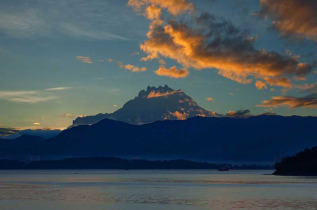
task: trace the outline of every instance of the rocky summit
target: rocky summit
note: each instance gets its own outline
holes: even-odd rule
[[[120,121],[125,122],[131,124],[143,124],[150,123],[155,121],[164,120],[184,120],[195,116],[212,117],[218,115],[214,112],[208,111],[200,107],[192,98],[187,95],[181,90],[174,90],[166,85],[164,86],[159,86],[158,88],[149,86],[146,90],[141,90],[138,95],[138,96],[124,104],[123,107],[112,113],[100,114],[92,116],[79,117],[73,121],[73,125],[70,127],[81,125],[87,125],[94,124],[106,118]]]

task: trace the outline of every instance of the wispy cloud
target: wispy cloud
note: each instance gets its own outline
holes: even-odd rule
[[[76,56],[76,59],[84,63],[91,64],[93,63],[90,58],[91,57],[83,56]]]
[[[92,39],[101,40],[111,40],[116,39],[123,40],[127,40],[127,38],[117,35],[107,32],[95,30],[87,30],[86,28],[82,28],[77,26],[73,24],[67,23],[65,23],[61,25],[61,31],[65,34],[73,37],[80,38]]]
[[[313,0],[260,0],[261,7],[260,15],[265,16],[269,16],[273,18],[273,27],[279,30],[283,36],[302,37],[316,41],[317,41],[317,1]]]
[[[85,5],[79,2],[76,5],[72,3],[72,9],[77,12],[77,19],[68,17],[69,12],[68,7],[64,7],[59,4],[54,4],[53,2],[45,3],[30,3],[30,7],[26,6],[23,10],[21,6],[20,9],[0,8],[0,32],[10,37],[18,38],[49,37],[53,37],[55,38],[60,36],[76,38],[76,39],[101,40],[127,40],[127,38],[108,31],[109,28],[96,27],[98,24],[97,14],[92,17],[83,10],[89,9],[85,7],[90,5]],[[91,3],[90,7],[95,7]],[[55,12],[51,9],[55,7]],[[48,7],[51,10],[47,11]],[[98,14],[102,16],[105,14]],[[114,28],[110,29],[114,31]],[[100,30],[105,29],[107,30]]]
[[[45,97],[39,96],[24,96],[26,95],[22,96],[10,98],[7,98],[6,100],[14,102],[23,103],[37,103],[44,102],[52,100],[59,98],[55,96],[49,96]]]
[[[87,115],[76,115],[68,113],[63,113],[58,116],[61,118],[68,118],[73,119],[79,117],[84,117]]]
[[[41,96],[39,92],[40,91],[0,91],[0,99],[9,101],[13,102],[24,103],[38,103],[53,100],[58,98],[55,96]]]
[[[29,103],[33,104],[38,103],[50,101],[57,99],[58,99],[58,97],[54,95],[50,94],[48,95],[43,91],[0,91],[0,100],[4,100],[12,102],[21,103]]]
[[[307,95],[301,96],[275,96],[268,100],[264,100],[261,104],[257,105],[257,107],[271,107],[276,108],[280,106],[288,106],[290,109],[302,107],[311,108],[317,108],[317,84],[304,84],[306,85],[296,86],[296,88],[300,89],[300,93],[304,93]]]
[[[287,106],[292,109],[293,108],[303,107],[310,108],[317,108],[317,94],[311,94],[303,97],[285,96],[277,96],[273,97],[269,100],[264,100],[260,105],[256,105],[259,107],[272,107],[276,108],[279,106]]]
[[[52,88],[44,89],[47,91],[58,91],[70,89],[73,87],[56,87]]]

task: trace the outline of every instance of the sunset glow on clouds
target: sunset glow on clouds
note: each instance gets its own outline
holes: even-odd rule
[[[279,30],[283,36],[295,36],[302,37],[316,41],[317,41],[317,1],[311,0],[260,0],[261,10],[260,15],[268,16],[273,18],[273,27]]]
[[[261,49],[257,50],[254,46],[255,39],[246,32],[238,29],[231,23],[207,13],[193,12],[191,4],[186,1],[181,1],[181,7],[174,5],[176,1],[172,1],[168,4],[164,4],[160,1],[133,0],[127,3],[139,12],[144,12],[145,17],[152,21],[147,34],[148,40],[140,44],[140,49],[148,55],[142,59],[147,62],[154,59],[169,58],[180,64],[185,68],[192,68],[197,70],[208,69],[217,69],[218,74],[235,81],[244,84],[252,83],[254,77],[257,79],[257,87],[263,88],[268,85],[273,86],[290,87],[291,83],[290,78],[293,76],[303,78],[315,68],[315,64],[301,62],[297,59],[291,56],[282,55],[276,52],[272,52]],[[171,15],[176,16],[186,12],[187,17],[186,21],[167,16],[164,20],[161,9],[166,9]],[[164,67],[161,72],[167,72]],[[165,76],[165,74],[157,74]]]
[[[166,76],[172,78],[182,78],[186,77],[189,73],[189,71],[185,69],[177,69],[176,66],[175,66],[168,68],[168,69],[162,66],[163,67],[159,67],[159,69],[155,71],[155,75],[156,74],[160,76]]]
[[[229,116],[228,110],[242,110],[234,115],[241,114],[243,110],[249,110],[253,114],[260,114],[269,110],[282,115],[316,115],[316,94],[315,89],[317,66],[317,37],[317,1],[309,0],[245,0],[241,1],[225,0],[218,1],[188,0],[134,0],[114,1],[110,0],[74,1],[67,0],[28,2],[21,0],[0,2],[0,61],[2,65],[0,71],[0,105],[1,109],[0,127],[31,126],[34,121],[50,127],[67,128],[73,119],[80,116],[112,112],[137,95],[139,91],[149,86],[167,85],[176,90],[180,89],[190,96],[204,109]],[[172,93],[161,93],[155,92],[150,94],[148,98],[167,97]],[[186,113],[173,113],[173,117],[181,119]]]

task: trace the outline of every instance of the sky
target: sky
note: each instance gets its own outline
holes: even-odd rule
[[[203,108],[223,114],[238,110],[249,109],[253,115],[269,112],[285,115],[317,116],[317,9],[317,2],[310,0],[292,0],[288,1],[276,0],[174,0],[167,1],[159,0],[58,0],[52,1],[30,0],[0,0],[0,127],[29,128],[67,128],[77,116],[94,115],[100,113],[111,113],[136,96],[139,91],[149,86],[167,85],[174,89],[181,89],[190,96]]]

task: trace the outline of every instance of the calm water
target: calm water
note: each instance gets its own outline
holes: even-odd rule
[[[203,170],[199,171],[185,170],[133,170],[129,171],[95,170],[50,170],[46,171],[0,171],[0,209],[77,209],[127,209],[131,210],[156,209],[251,209],[317,209],[317,177],[285,177],[266,175],[273,171],[238,171],[220,172],[212,170]]]

